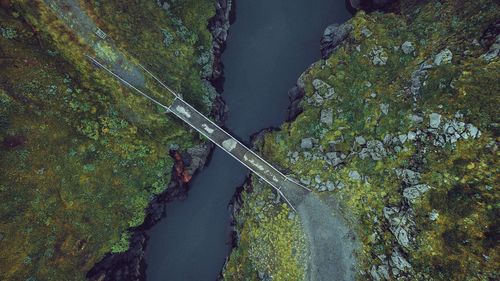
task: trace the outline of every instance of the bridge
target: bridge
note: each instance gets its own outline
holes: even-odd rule
[[[311,191],[293,179],[290,175],[286,175],[239,141],[211,120],[181,98],[183,97],[175,92],[150,71],[139,63],[133,61],[137,60],[120,51],[105,32],[98,28],[92,19],[80,8],[78,1],[72,0],[57,1],[53,0],[43,0],[67,26],[81,37],[86,42],[94,56],[85,55],[93,64],[102,69],[121,83],[139,94],[154,104],[162,108],[167,112],[171,113],[219,147],[275,189],[282,199],[296,212],[296,207],[300,205]]]

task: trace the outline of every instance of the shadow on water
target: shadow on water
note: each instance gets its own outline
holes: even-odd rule
[[[263,128],[278,127],[286,118],[289,102],[287,92],[295,83],[300,74],[312,63],[320,58],[319,41],[325,27],[332,23],[342,23],[350,17],[343,0],[238,0],[235,12],[237,19],[231,27],[226,49],[222,57],[225,67],[224,98],[230,110],[226,126],[242,140],[248,143],[250,136]],[[148,280],[189,281],[216,280],[231,246],[230,229],[230,213],[227,206],[237,187],[242,184],[247,173],[246,169],[230,156],[216,148],[207,167],[192,180],[187,200],[170,202],[166,209],[167,217],[163,219],[148,233],[150,237],[146,255]]]

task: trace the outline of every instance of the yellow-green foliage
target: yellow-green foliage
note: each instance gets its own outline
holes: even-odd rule
[[[433,188],[410,206],[416,214],[415,244],[405,251],[414,271],[412,277],[421,280],[486,280],[497,279],[500,266],[498,232],[500,225],[499,217],[498,162],[498,102],[500,67],[498,58],[488,62],[479,57],[488,50],[472,42],[479,41],[484,30],[500,16],[498,3],[494,1],[427,1],[417,4],[413,1],[402,1],[402,15],[360,12],[349,21],[353,29],[346,43],[340,46],[328,59],[317,62],[306,71],[303,77],[307,100],[314,92],[312,81],[319,78],[334,88],[338,97],[327,101],[318,107],[302,102],[305,111],[292,122],[284,124],[280,130],[264,136],[263,153],[271,160],[301,177],[312,178],[318,174],[324,182],[341,180],[347,187],[333,192],[350,208],[360,224],[358,235],[363,245],[359,255],[360,269],[368,273],[371,266],[380,264],[380,255],[390,256],[397,243],[383,215],[383,207],[408,204],[402,196],[402,180],[396,176],[395,169],[419,166],[422,182]],[[399,151],[392,151],[382,160],[363,159],[349,152],[361,150],[354,137],[362,136],[367,140],[383,140],[388,133],[394,136],[429,127],[429,113],[437,112],[450,120],[458,110],[464,114],[464,121],[476,125],[482,133],[479,139],[460,140],[453,146],[449,144],[442,148],[406,141]],[[325,151],[332,150],[348,155],[344,165],[334,168],[321,159],[292,163],[288,158],[288,152],[300,151],[300,141],[308,136],[321,140],[319,144]],[[433,67],[422,80],[422,87],[415,103],[409,91],[412,74],[423,61],[433,61],[434,56],[445,48],[450,49],[454,55],[451,63]],[[319,122],[321,108],[332,108],[334,113],[334,123],[329,127]],[[371,52],[380,48],[387,59],[386,65],[373,65]],[[404,41],[411,41],[416,50],[414,54],[404,54],[400,48]],[[411,121],[409,116],[420,112],[424,117],[424,122],[420,124]],[[354,180],[348,175],[352,171],[358,171],[366,180]],[[429,214],[434,210],[440,214],[436,221],[430,221]],[[388,115],[382,114],[381,104],[389,105]],[[358,277],[363,280],[369,278],[369,274]],[[367,37],[366,27],[372,34]],[[336,141],[333,147],[328,143]],[[262,230],[251,230],[256,233]]]
[[[298,280],[304,280],[307,261],[307,254],[305,237],[298,216],[290,215],[292,211],[286,204],[275,204],[271,187],[253,180],[252,185],[253,191],[243,191],[242,198],[244,203],[241,211],[237,214],[236,218],[239,235],[238,247],[233,251],[225,268],[224,275],[224,280],[259,280],[258,276],[268,276],[277,281]]]
[[[128,228],[138,226],[144,220],[144,210],[152,196],[162,192],[169,183],[173,162],[169,155],[169,145],[174,143],[185,149],[201,141],[190,133],[173,117],[163,115],[142,98],[122,87],[108,75],[95,69],[83,56],[89,49],[80,38],[76,38],[40,1],[13,1],[14,7],[10,9],[0,8],[0,148],[0,280],[83,280],[87,271],[108,252],[123,252],[128,246]],[[177,81],[177,89],[187,93],[193,93],[192,99],[200,100],[206,94],[201,90],[200,73],[202,66],[196,63],[196,58],[173,59],[178,70],[173,69],[165,51],[161,47],[163,39],[148,35],[164,17],[157,6],[133,1],[104,1],[108,7],[127,5],[134,13],[123,12],[112,24],[116,33],[124,33],[123,37],[113,38],[125,51],[144,48],[144,53],[134,52],[145,65],[154,61],[155,70],[168,75],[169,81]],[[183,8],[197,15],[196,21],[185,19],[185,25],[200,39],[195,42],[185,42],[181,45],[193,55],[202,46],[208,50],[210,37],[205,25],[213,13],[213,1],[184,1]],[[133,26],[143,38],[127,37],[127,29],[120,32],[121,22],[137,18],[145,18],[156,21],[144,26],[137,20]],[[170,21],[162,21],[161,28],[172,28]]]

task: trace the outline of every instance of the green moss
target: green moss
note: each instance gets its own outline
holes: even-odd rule
[[[252,191],[246,190],[241,193],[243,201],[242,211],[238,213],[236,217],[239,241],[237,247],[231,254],[225,268],[224,275],[224,280],[260,280],[259,277],[270,277],[274,280],[300,280],[304,278],[307,262],[307,253],[305,237],[300,224],[300,220],[286,204],[276,204],[273,199],[272,190],[270,186],[260,183],[252,179]]]

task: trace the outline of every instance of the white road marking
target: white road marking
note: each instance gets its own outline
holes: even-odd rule
[[[210,134],[212,134],[214,131],[215,130],[211,128],[206,124],[202,124],[202,128],[207,132]]]
[[[191,116],[190,112],[183,107],[179,105],[177,105],[175,109],[176,109],[176,111],[185,116],[188,118],[191,118]]]
[[[231,152],[235,147],[236,149],[237,142],[235,140],[231,139],[227,139],[222,142],[222,146],[229,152]]]

